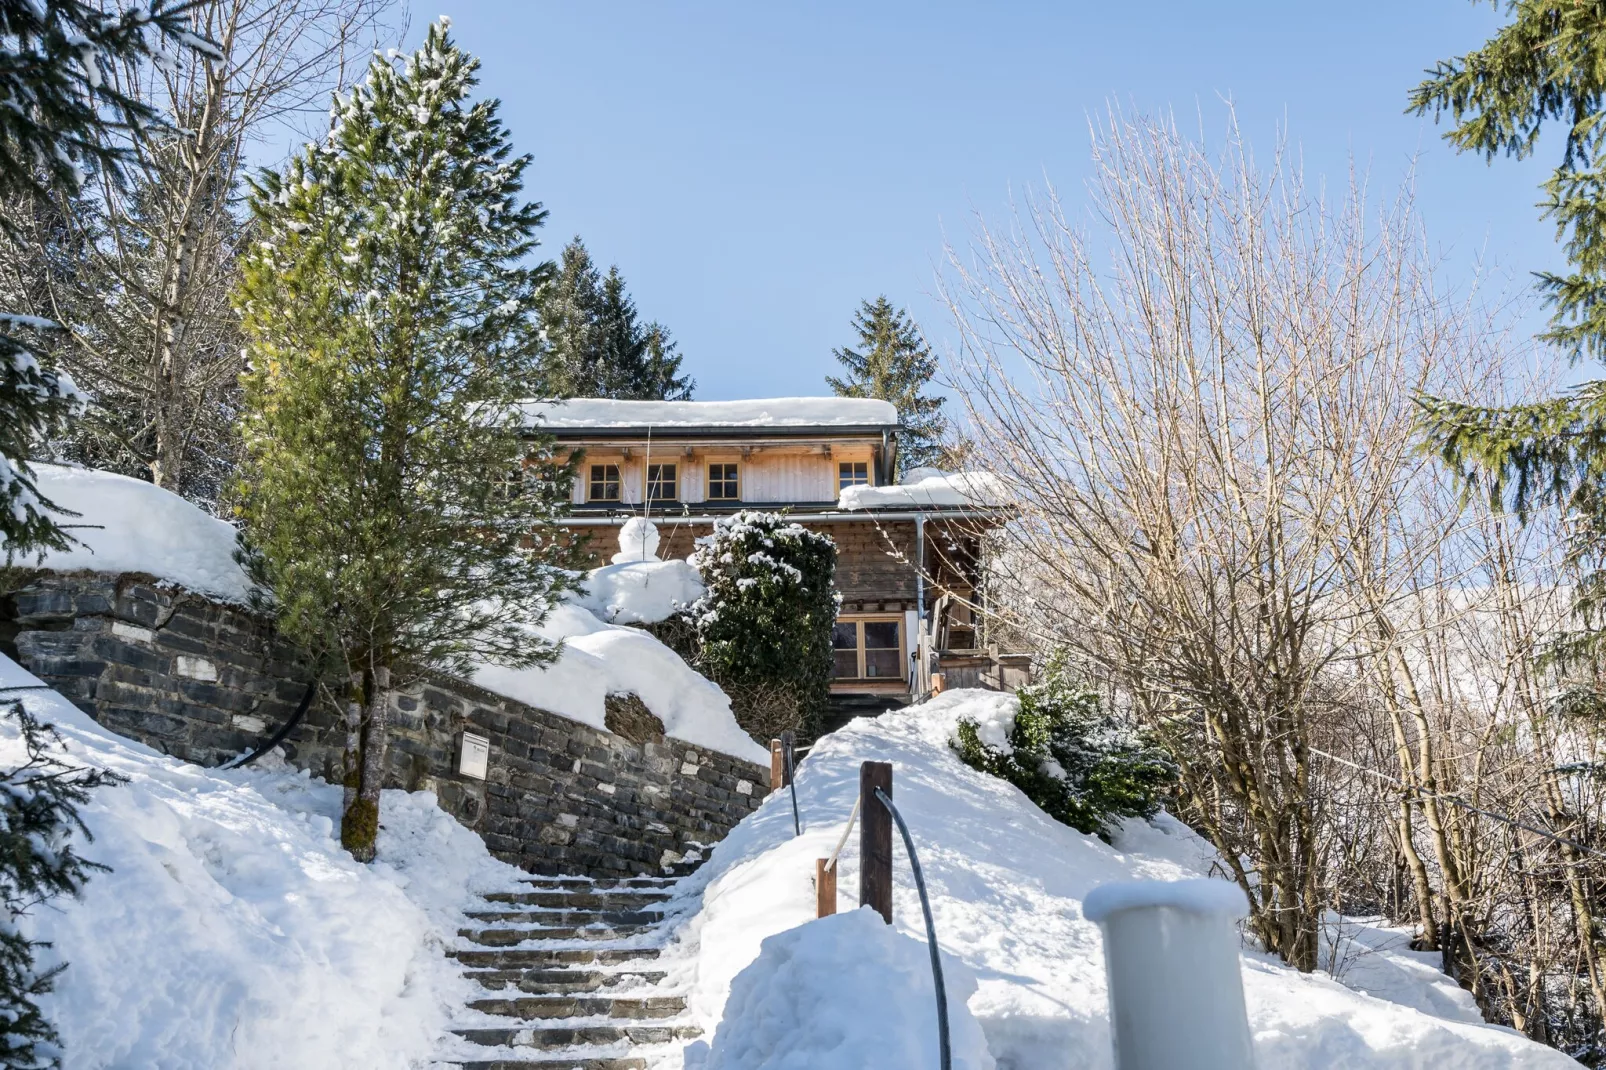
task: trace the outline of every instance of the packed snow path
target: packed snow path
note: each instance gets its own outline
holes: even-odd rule
[[[686,1018],[686,997],[658,987],[665,975],[654,967],[664,926],[663,904],[672,896],[673,878],[642,877],[611,880],[530,878],[528,891],[484,894],[482,908],[466,915],[481,926],[459,931],[460,945],[451,952],[483,994],[469,1003],[464,1019],[452,1031],[457,1041],[445,1064],[473,1070],[638,1070],[679,1065],[681,1042],[702,1032]]]

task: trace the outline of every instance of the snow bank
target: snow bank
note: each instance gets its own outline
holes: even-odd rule
[[[882,400],[830,397],[794,397],[732,401],[640,401],[584,398],[561,401],[530,400],[520,404],[528,425],[550,429],[720,427],[802,427],[895,426],[899,420],[894,405]]]
[[[742,1003],[753,1000],[744,971],[760,957],[765,939],[799,926],[797,941],[814,939],[813,860],[830,854],[854,804],[860,761],[891,761],[895,767],[895,795],[919,849],[943,950],[979,979],[967,1005],[983,1029],[999,1070],[1106,1070],[1112,1065],[1101,937],[1082,909],[1093,888],[1113,881],[1190,879],[1208,875],[1211,853],[1205,843],[1168,816],[1123,825],[1113,846],[1052,821],[1012,785],[964,766],[947,746],[958,718],[995,712],[1000,696],[961,689],[873,720],[859,720],[821,740],[801,767],[795,784],[805,832],[794,838],[789,798],[778,792],[728,836],[684,888],[696,913],[683,925],[665,962],[691,989],[691,1011],[711,1034]],[[1325,974],[1302,975],[1263,955],[1246,951],[1243,978],[1259,1068],[1267,1070],[1547,1070],[1578,1065],[1564,1055],[1481,1021],[1470,996],[1402,945],[1399,935],[1347,920],[1336,971],[1344,984]],[[799,970],[792,985],[816,977],[809,994],[817,1015],[846,1018],[868,996],[860,985],[836,985],[831,970]],[[920,909],[900,841],[896,847],[895,928],[915,941],[923,938]],[[886,984],[909,990],[877,996],[890,1001],[932,999],[928,975],[887,973]],[[843,852],[837,886],[844,910],[852,905],[858,876],[856,835]],[[848,969],[852,955],[843,950],[838,969]]]
[[[737,725],[728,697],[714,684],[690,668],[675,652],[641,629],[607,623],[579,604],[567,603],[555,607],[537,632],[549,640],[562,642],[563,648],[557,662],[545,667],[518,669],[483,664],[473,673],[472,682],[499,694],[605,730],[605,695],[626,692],[635,693],[664,724],[668,736],[760,764],[768,763],[768,754]]]
[[[232,525],[210,516],[176,494],[136,479],[104,471],[48,464],[32,465],[40,494],[58,506],[80,516],[59,518],[79,544],[63,552],[45,552],[41,567],[63,571],[142,572],[225,602],[245,603],[253,588],[250,581],[235,559],[236,533]]]
[[[938,1064],[935,1000],[931,993],[931,967],[926,944],[885,925],[879,915],[865,908],[821,919],[765,939],[758,958],[735,978],[726,1012],[703,1068],[710,1070],[925,1070]],[[965,1005],[978,986],[971,973],[955,962],[945,965],[953,1065],[958,1070],[991,1070],[995,1065],[979,1025]]]
[[[1004,505],[1009,500],[1006,488],[996,476],[986,472],[947,473],[931,468],[917,468],[905,474],[906,482],[883,486],[851,486],[842,490],[839,499],[839,507],[845,510],[884,508],[954,507],[981,507]]]
[[[520,872],[491,858],[478,838],[440,810],[429,793],[384,792],[378,862],[366,867],[353,862],[337,843],[340,789],[287,770],[220,772],[184,763],[107,732],[51,690],[2,691],[57,728],[72,759],[117,771],[130,782],[98,790],[81,813],[95,838],[81,852],[114,871],[93,876],[80,900],[55,900],[22,920],[25,935],[52,943],[40,964],[70,963],[42,1005],[63,1036],[68,1068],[160,1067],[166,1070],[399,1067],[423,1064],[472,989],[442,949],[452,940],[473,891],[513,888]],[[23,751],[14,723],[0,722],[0,761],[16,764]],[[37,685],[38,680],[0,656],[0,689]]]

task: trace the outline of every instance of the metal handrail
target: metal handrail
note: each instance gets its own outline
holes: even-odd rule
[[[940,1064],[941,1070],[950,1070],[952,1066],[946,994],[933,918],[922,872],[911,835],[903,818],[891,799],[881,788],[877,787],[874,796],[888,809],[903,838],[916,882],[926,927],[936,995]]]
[[[794,825],[795,836],[801,836],[801,826],[796,792],[795,771],[792,759],[793,743],[792,733],[788,732],[782,735],[782,752],[787,782],[790,788]]]

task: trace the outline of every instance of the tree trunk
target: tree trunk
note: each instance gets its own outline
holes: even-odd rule
[[[376,854],[380,796],[384,772],[388,727],[388,705],[391,674],[388,666],[376,666],[366,678],[366,711],[354,751],[349,732],[346,759],[345,809],[342,815],[341,842],[358,862],[371,862]]]

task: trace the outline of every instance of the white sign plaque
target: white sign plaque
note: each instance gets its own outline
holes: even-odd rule
[[[486,780],[488,766],[489,744],[487,737],[463,733],[459,765],[459,774],[481,780]]]

